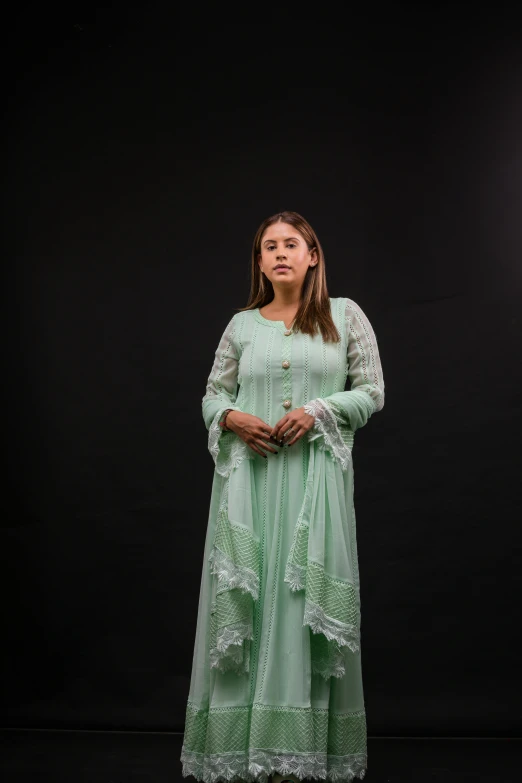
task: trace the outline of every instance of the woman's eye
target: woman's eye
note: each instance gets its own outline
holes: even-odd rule
[[[295,244],[294,243],[290,243],[286,246],[291,247],[295,247]]]

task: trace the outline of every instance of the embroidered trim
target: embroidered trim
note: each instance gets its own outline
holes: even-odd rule
[[[226,585],[227,589],[238,588],[244,592],[250,593],[255,601],[259,595],[259,577],[251,568],[236,565],[228,555],[215,546],[214,546],[208,558],[211,568],[211,573],[218,575],[218,582]]]
[[[342,677],[345,673],[345,667],[343,647],[349,647],[352,652],[358,652],[360,648],[360,604],[357,585],[326,573],[324,563],[318,563],[311,559],[308,551],[309,541],[311,504],[314,476],[314,461],[310,459],[304,498],[295,528],[294,534],[286,564],[284,580],[292,591],[305,590],[303,625],[308,625],[312,631],[311,644],[312,671],[326,677]]]
[[[305,604],[303,625],[309,625],[314,633],[321,633],[329,640],[334,640],[341,646],[347,646],[354,652],[358,652],[360,648],[359,643],[359,631],[356,625],[343,623],[331,617],[327,616],[322,608],[309,600],[306,600]]]
[[[183,777],[192,776],[205,783],[231,782],[240,781],[267,783],[270,774],[277,772],[283,775],[294,774],[301,780],[308,778],[319,779],[336,783],[351,781],[357,778],[361,780],[365,777],[367,765],[367,754],[361,753],[339,756],[323,753],[287,753],[270,750],[251,749],[248,755],[243,751],[208,755],[192,752],[183,748],[181,755]]]
[[[324,657],[312,659],[312,672],[321,675],[324,679],[328,679],[333,676],[337,678],[343,677],[345,673],[344,657],[341,650],[331,643],[329,651],[330,654]]]
[[[310,510],[312,499],[314,479],[313,470],[313,465],[310,461],[307,477],[305,491],[303,500],[296,524],[292,541],[285,569],[284,581],[288,583],[293,591],[305,588],[306,582],[307,556],[309,522]]]
[[[282,382],[282,398],[285,400],[292,400],[292,371],[291,367],[284,368],[284,361],[290,363],[292,352],[293,334],[288,336],[284,336],[282,341],[281,358],[281,364],[283,373]]]
[[[357,366],[352,382],[352,391],[357,387],[369,395],[372,403],[372,410],[369,411],[369,415],[382,409],[385,401],[385,388],[381,361],[378,349],[376,335],[368,318],[360,306],[353,300],[346,298],[346,304],[345,317],[348,324],[348,331],[349,353]],[[361,326],[361,331],[357,330],[356,325]]]
[[[223,627],[217,634],[215,647],[210,648],[209,652],[210,668],[214,668],[224,672],[232,670],[237,674],[243,674],[249,671],[249,657],[247,649],[242,643],[246,640],[251,640],[253,637],[253,627],[251,622],[247,621],[240,621],[231,625]]]
[[[365,709],[339,713],[327,707],[300,707],[259,703],[236,705],[209,706],[207,693],[205,704],[197,704],[188,698],[181,758],[184,763],[184,776],[190,774],[206,782],[245,780],[266,781],[268,773],[277,772],[283,774],[294,773],[300,780],[310,776],[317,780],[338,781],[352,780],[354,776],[364,777],[367,757],[367,736]]]
[[[227,477],[244,459],[253,458],[253,452],[249,452],[246,443],[235,435],[232,431],[223,431],[219,424],[220,419],[224,411],[228,408],[232,410],[240,410],[239,407],[228,404],[216,412],[208,431],[208,449],[214,461],[217,473],[222,476]]]
[[[210,667],[223,671],[234,670],[238,675],[249,671],[251,646],[249,642],[253,637],[253,602],[258,599],[260,587],[259,570],[259,542],[251,531],[240,525],[231,525],[228,515],[228,502],[230,480],[228,476],[223,482],[214,539],[208,559],[210,572],[217,577],[213,586],[215,597],[210,608],[210,636],[209,649]]]
[[[315,418],[315,422],[309,433],[316,435],[318,431],[323,437],[324,443],[324,447],[329,450],[333,457],[340,465],[342,470],[346,471],[351,460],[351,450],[346,444],[343,439],[337,423],[336,417],[324,399],[320,398],[312,400],[304,405],[304,411]],[[309,440],[314,439],[309,435]]]
[[[285,572],[284,581],[289,584],[291,590],[296,591],[304,589],[306,584],[306,566],[301,566],[288,560]]]

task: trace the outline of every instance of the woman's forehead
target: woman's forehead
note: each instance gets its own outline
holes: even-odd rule
[[[303,238],[300,232],[293,226],[287,223],[277,222],[268,227],[265,231],[262,237],[263,242],[271,238],[285,239],[290,238],[302,239]]]

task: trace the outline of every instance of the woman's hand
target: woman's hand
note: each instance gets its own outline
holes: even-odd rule
[[[232,410],[227,414],[226,423],[226,427],[231,430],[237,435],[251,448],[256,452],[266,458],[266,454],[260,449],[265,449],[276,454],[279,453],[266,442],[276,443],[275,439],[271,438],[270,434],[271,430],[270,425],[266,424],[261,418],[241,411]]]
[[[304,405],[288,413],[277,422],[270,434],[281,445],[292,445],[297,441],[308,431],[312,428],[315,422],[315,417],[309,414],[304,411]]]

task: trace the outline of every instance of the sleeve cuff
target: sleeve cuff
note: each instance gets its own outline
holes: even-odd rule
[[[308,442],[312,441],[320,437],[322,437],[325,448],[331,453],[333,458],[340,464],[342,471],[346,470],[351,459],[351,450],[344,441],[340,432],[334,412],[329,407],[325,400],[321,398],[317,398],[304,405],[305,412],[315,417],[314,425],[308,433]]]
[[[208,449],[214,461],[217,473],[223,476],[229,476],[233,469],[239,465],[242,460],[250,456],[247,449],[247,445],[230,430],[223,430],[220,425],[220,421],[226,409],[233,410],[242,410],[237,406],[228,404],[218,410],[215,414],[208,431]]]

